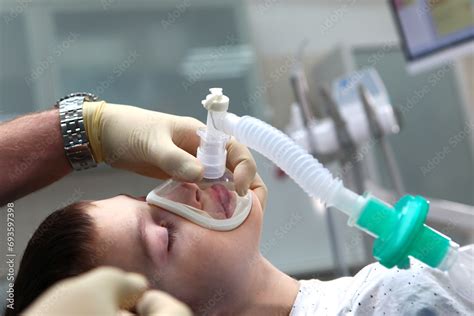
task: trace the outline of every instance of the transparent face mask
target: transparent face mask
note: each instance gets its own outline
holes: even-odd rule
[[[228,231],[236,228],[244,222],[250,212],[252,201],[252,195],[250,191],[243,197],[239,196],[235,191],[232,174],[227,170],[222,178],[215,180],[205,179],[198,183],[189,183],[172,180],[167,181],[153,190],[147,195],[146,200],[149,204],[158,206],[189,220],[194,223],[206,228],[221,231]]]

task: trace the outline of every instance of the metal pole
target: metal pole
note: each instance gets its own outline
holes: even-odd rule
[[[347,170],[346,166],[352,163],[352,167],[349,169],[352,176],[355,191],[359,194],[365,193],[365,186],[361,163],[356,159],[357,148],[350,134],[346,123],[339,110],[339,107],[333,99],[329,92],[329,87],[322,87],[321,93],[326,102],[327,111],[333,120],[335,125],[336,134],[343,153],[341,161],[344,170]],[[373,261],[372,252],[372,242],[368,235],[363,235],[362,240],[365,255],[367,262]]]
[[[363,85],[359,85],[359,95],[362,101],[363,106],[369,123],[369,128],[372,134],[376,140],[380,142],[381,147],[384,159],[386,162],[387,168],[395,190],[398,196],[401,196],[406,193],[406,192],[398,165],[396,161],[393,149],[386,139],[385,135],[381,126],[377,118],[375,110],[375,105],[369,93]]]

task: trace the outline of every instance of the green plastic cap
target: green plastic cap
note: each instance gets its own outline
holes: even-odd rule
[[[366,195],[367,202],[359,217],[356,222],[356,226],[372,234],[376,239],[374,242],[373,253],[374,257],[383,265],[388,268],[396,266],[400,268],[409,268],[409,256],[414,257],[432,267],[436,267],[440,264],[447,253],[451,239],[424,224],[429,210],[429,202],[421,196],[413,196],[407,195],[401,198],[393,207],[378,199],[370,195]]]

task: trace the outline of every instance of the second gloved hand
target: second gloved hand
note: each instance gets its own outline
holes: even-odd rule
[[[125,310],[136,307],[139,316],[170,316],[174,315],[185,316],[191,316],[191,310],[185,305],[169,295],[160,291],[152,290],[147,291],[147,281],[143,276],[133,273],[128,273],[112,267],[101,267],[79,276],[60,281],[46,291],[32,303],[22,315],[33,316],[47,315],[52,316],[82,316],[86,315],[95,316],[133,315]]]
[[[183,181],[194,182],[202,179],[203,169],[195,155],[200,140],[196,133],[198,129],[206,126],[201,122],[193,118],[176,116],[125,105],[109,104],[103,102],[85,102],[83,108],[84,122],[94,157],[98,163],[104,161],[114,167],[130,170],[140,174],[160,179],[172,177]],[[240,195],[244,195],[255,177],[256,171],[255,161],[247,148],[232,139],[227,146],[227,167],[233,172],[237,191]]]

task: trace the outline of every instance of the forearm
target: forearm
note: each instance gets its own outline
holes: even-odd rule
[[[56,181],[72,171],[71,167],[64,153],[62,136],[60,130],[58,109],[38,113],[30,114],[5,123],[0,124],[0,206],[31,193]]]

